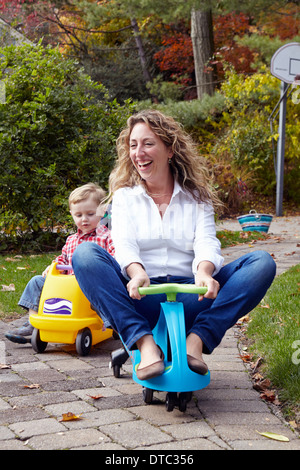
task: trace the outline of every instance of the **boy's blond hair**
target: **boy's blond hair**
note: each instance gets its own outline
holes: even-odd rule
[[[101,203],[102,203],[106,196],[106,193],[101,187],[94,183],[88,183],[84,185],[80,187],[79,187],[72,191],[69,197],[69,208],[71,208],[71,204],[75,204],[82,201],[87,199],[91,196],[98,207]]]

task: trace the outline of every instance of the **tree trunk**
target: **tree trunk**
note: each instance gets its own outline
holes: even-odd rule
[[[138,51],[139,56],[143,74],[144,79],[146,84],[152,82],[152,79],[150,73],[148,69],[147,64],[145,53],[141,37],[139,27],[135,18],[131,18],[131,23],[134,33],[135,40]],[[150,92],[151,98],[154,103],[158,103],[158,101],[157,97]]]
[[[199,10],[192,10],[191,17],[191,36],[193,47],[197,93],[198,99],[202,98],[204,94],[212,95],[214,91],[215,73],[214,69],[208,65],[209,60],[212,58],[214,50],[212,15],[211,9],[205,11]]]
[[[143,46],[139,29],[136,19],[132,18],[131,21],[132,28],[133,28],[136,45],[138,49],[139,56],[142,69],[143,75],[144,78],[146,83],[151,81],[151,77],[148,69],[147,66],[145,54]]]

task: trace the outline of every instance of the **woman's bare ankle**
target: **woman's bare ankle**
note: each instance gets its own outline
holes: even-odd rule
[[[153,338],[153,336],[149,334],[150,335],[145,335],[139,339],[136,343],[141,355],[141,361],[139,367],[140,368],[147,367],[147,366],[152,364],[161,360],[161,353]]]
[[[187,350],[187,354],[193,357],[202,361],[203,361],[202,352],[203,354],[203,343],[200,337],[194,333],[190,333],[187,338],[186,344]]]

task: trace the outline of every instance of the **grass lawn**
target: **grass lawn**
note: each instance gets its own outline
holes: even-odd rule
[[[278,396],[284,407],[284,411],[292,420],[296,415],[300,426],[300,265],[296,265],[276,278],[260,305],[251,312],[246,334],[251,343],[250,349],[255,358],[262,357],[262,364],[260,368],[264,377],[270,379],[272,385],[278,392]]]
[[[237,231],[223,230],[221,231],[217,231],[217,236],[221,243],[221,247],[223,248],[243,243],[248,243],[252,241],[261,240],[266,240],[269,236],[265,232]]]

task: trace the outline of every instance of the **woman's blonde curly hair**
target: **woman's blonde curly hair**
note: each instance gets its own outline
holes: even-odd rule
[[[126,128],[121,132],[117,142],[117,148],[118,158],[115,167],[110,176],[109,183],[109,198],[111,198],[116,190],[123,187],[131,187],[144,183],[131,160],[129,154],[130,147],[129,146],[130,137],[133,127],[138,123],[142,122],[148,125],[151,129],[164,143],[168,147],[172,148],[173,156],[170,162],[170,167],[175,179],[177,180],[181,187],[191,193],[194,198],[199,202],[209,202],[216,206],[220,204],[219,199],[211,187],[209,181],[209,174],[207,168],[205,159],[199,156],[196,147],[189,134],[184,131],[181,125],[172,118],[156,110],[143,110],[132,116],[128,119]]]

